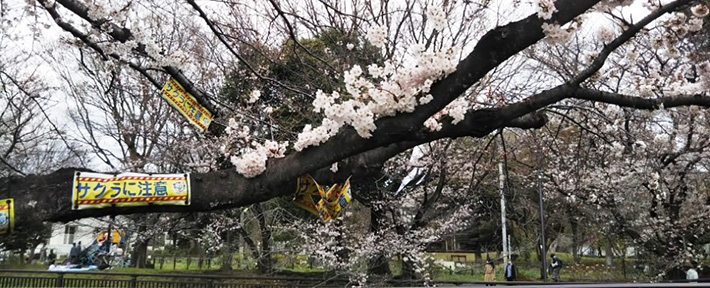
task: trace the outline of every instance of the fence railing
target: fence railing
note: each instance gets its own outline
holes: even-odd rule
[[[219,268],[221,259],[222,258],[202,257],[172,257],[168,256],[164,257],[158,256],[152,259],[151,262],[155,269],[165,270],[169,269],[176,270],[176,269],[185,270],[195,269],[200,270],[209,270],[215,268]]]
[[[189,274],[159,274],[135,273],[78,272],[40,271],[0,269],[0,288],[9,287],[100,287],[133,288],[241,288],[262,287],[266,288],[277,287],[347,287],[354,286],[347,279],[340,277],[326,279],[312,278],[257,276],[244,277],[236,276]],[[433,281],[428,285],[469,287],[485,285],[498,286],[536,287],[544,286],[549,288],[556,287],[616,287],[620,288],[637,287],[710,287],[710,279],[698,279],[699,282],[681,281],[658,283],[631,283],[553,282],[516,281],[508,282],[458,281]],[[423,285],[422,281],[408,281],[386,280],[375,286],[401,286],[414,287]]]
[[[82,272],[11,270],[0,269],[0,287],[105,287],[128,288],[166,288],[170,287],[191,288],[222,288],[277,287],[343,287],[347,285],[347,280],[333,279],[328,280],[309,278],[253,276],[249,277],[190,274],[164,274],[130,273]]]

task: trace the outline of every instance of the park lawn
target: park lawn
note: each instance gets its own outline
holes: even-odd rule
[[[614,258],[614,265],[611,267],[606,266],[604,257],[582,256],[579,263],[575,264],[571,253],[557,252],[556,253],[564,263],[564,267],[561,272],[561,278],[566,281],[591,282],[617,282],[640,281],[648,281],[649,279],[634,269],[634,259],[630,258],[625,258],[626,266],[626,274],[625,276],[619,258]],[[483,262],[474,263],[475,257],[473,253],[447,253],[432,253],[433,258],[447,261],[451,261],[451,255],[466,255],[467,262],[463,263],[465,267],[457,267],[453,273],[447,269],[431,269],[432,279],[447,281],[483,281]],[[537,257],[536,253],[531,253],[529,259],[533,259],[533,261],[521,261],[520,259],[514,262],[517,266],[517,280],[526,281],[540,281],[540,263],[536,261]],[[496,265],[496,281],[504,281],[503,268],[502,263],[498,262]],[[497,252],[489,252],[490,259],[497,259]],[[397,266],[399,266],[398,261],[392,261]],[[481,253],[484,258],[486,253]]]
[[[617,257],[614,262],[614,267],[606,267],[604,257],[581,257],[581,264],[575,264],[570,253],[556,253],[564,262],[564,267],[561,274],[562,279],[566,281],[591,282],[613,282],[644,281],[648,280],[633,269],[633,259],[627,259],[627,274],[625,278]],[[192,260],[188,268],[186,258],[176,258],[174,270],[173,268],[173,258],[166,257],[163,265],[163,269],[159,269],[159,263],[155,263],[155,268],[151,269],[127,268],[113,268],[103,271],[110,273],[179,274],[227,274],[237,276],[252,276],[259,275],[255,268],[253,261],[245,261],[241,259],[234,259],[233,264],[234,270],[227,272],[218,270],[221,263],[219,258],[213,258],[209,270],[205,261],[201,270],[198,266],[198,261]],[[440,267],[432,266],[429,271],[433,280],[437,281],[483,281],[483,261],[475,262],[474,253],[446,253],[429,253],[434,260],[451,261],[451,256],[466,256],[466,262],[458,264],[454,272]],[[283,256],[277,258],[276,268],[296,274],[301,273],[305,274],[313,272],[327,272],[331,269],[317,266],[309,267],[306,256],[296,255],[291,261]],[[515,261],[518,273],[517,280],[530,281],[540,281],[540,263],[533,261]],[[0,264],[0,269],[47,270],[47,265],[19,265],[5,262]],[[395,278],[401,274],[401,260],[394,256],[390,263],[390,268]],[[496,266],[496,281],[503,281],[503,265],[499,261]],[[490,259],[496,259],[497,253],[489,253]],[[97,277],[99,276],[87,274],[80,277]],[[46,274],[38,273],[32,276],[47,276]],[[536,255],[531,255],[530,259],[536,259]],[[483,258],[487,254],[483,253]]]

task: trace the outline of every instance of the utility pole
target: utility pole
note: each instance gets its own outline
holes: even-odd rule
[[[546,248],[545,225],[545,220],[544,207],[542,187],[542,177],[540,168],[539,167],[537,172],[538,180],[539,204],[540,211],[541,231],[541,254],[542,264],[541,275],[544,282],[547,282],[546,257]]]
[[[512,252],[511,243],[510,235],[507,236],[508,258],[507,257],[509,263],[511,260],[511,256]]]
[[[503,249],[504,267],[507,267],[508,257],[507,237],[506,224],[506,219],[504,189],[505,177],[503,167],[503,163],[499,163],[499,173],[501,205],[501,212],[502,234],[502,245]]]

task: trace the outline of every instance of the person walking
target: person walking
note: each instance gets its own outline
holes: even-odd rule
[[[699,264],[695,261],[691,261],[691,266],[686,272],[686,280],[692,280],[688,282],[697,282],[698,278],[698,273],[696,269],[695,269],[698,265]],[[694,280],[696,281],[691,281]]]
[[[507,281],[515,281],[516,273],[516,268],[512,262],[511,260],[506,266],[505,271],[505,277]]]
[[[487,282],[491,282],[495,281],[495,267],[492,261],[491,261],[489,257],[487,257],[485,265],[484,276],[484,281]],[[486,286],[493,285],[488,283],[487,283]]]
[[[552,261],[549,267],[550,272],[552,280],[556,282],[560,282],[560,274],[562,267],[563,263],[556,254],[552,253],[551,256]]]

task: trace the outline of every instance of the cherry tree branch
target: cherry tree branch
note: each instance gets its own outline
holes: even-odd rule
[[[20,175],[24,176],[27,174],[22,171],[18,169],[10,163],[5,160],[4,157],[0,156],[0,163],[1,163],[16,173],[17,173]]]
[[[203,19],[205,23],[225,47],[229,50],[232,55],[238,59],[241,63],[245,65],[248,70],[258,78],[275,84],[275,85],[298,94],[307,95],[307,93],[284,84],[277,80],[273,78],[264,76],[260,73],[243,57],[227,42],[221,29],[217,26],[209,19],[207,15],[197,3],[193,0],[187,0],[188,3],[198,12],[199,16]]]
[[[646,98],[638,96],[634,96],[617,93],[608,92],[584,88],[578,88],[572,96],[572,98],[581,99],[598,102],[617,105],[618,106],[644,110],[655,110],[667,108],[686,106],[693,106],[710,107],[710,97],[706,94],[684,95],[676,95],[653,98]]]
[[[287,19],[285,14],[283,10],[281,9],[279,4],[274,0],[269,0],[269,1],[274,9],[283,20],[287,27],[288,32],[290,37],[298,47],[302,49],[310,56],[316,59],[326,65],[329,69],[333,71],[337,71],[332,65],[318,56],[313,54],[308,48],[302,45],[295,34],[293,27],[289,20]],[[194,0],[189,0],[192,1]]]
[[[67,22],[62,19],[56,9],[56,4],[52,5],[51,6],[47,0],[38,0],[48,12],[56,24],[66,31],[70,33],[75,37],[81,40],[81,41],[101,55],[102,59],[107,60],[109,57],[117,60],[126,62],[132,68],[148,79],[156,88],[161,89],[162,87],[160,83],[147,73],[147,70],[136,63],[121,58],[121,56],[114,53],[110,54],[106,54],[102,48],[94,41],[90,38],[88,34],[82,32]]]
[[[135,38],[130,29],[120,27],[107,19],[92,19],[89,14],[89,10],[87,6],[75,0],[60,0],[55,1],[89,23],[97,29],[108,26],[108,31],[106,33],[119,42],[124,43]],[[215,117],[218,111],[207,100],[208,96],[200,90],[195,88],[193,84],[178,68],[171,66],[162,66],[163,70],[181,84],[185,90],[194,96],[198,102],[212,112]],[[145,68],[135,64],[129,66],[151,80],[152,78],[147,73]],[[56,4],[49,5],[46,0],[38,0],[51,15],[50,10],[56,10]],[[138,49],[143,54],[151,58],[154,56],[145,54],[145,44],[138,41],[139,46]],[[92,46],[82,38],[82,41],[98,52],[102,54],[100,47],[94,43]],[[65,22],[60,27],[71,32],[69,29],[78,30],[69,24]],[[162,89],[162,85],[154,80],[151,81],[157,89]],[[117,55],[113,58],[120,60],[121,56]],[[73,31],[72,34],[79,38]]]
[[[609,43],[605,45],[601,52],[597,56],[587,68],[582,71],[577,75],[567,82],[574,85],[578,85],[580,84],[602,68],[603,65],[610,54],[633,37],[647,25],[666,13],[674,11],[687,4],[695,2],[695,0],[679,0],[667,4],[652,12],[641,20],[624,31],[624,32]]]
[[[360,176],[379,168],[384,161],[399,153],[417,145],[444,138],[470,137],[482,137],[502,127],[538,128],[545,124],[545,117],[536,110],[569,98],[593,101],[646,110],[693,105],[710,107],[710,97],[703,95],[685,95],[663,97],[652,99],[581,88],[577,84],[593,73],[584,72],[569,82],[531,96],[522,101],[501,107],[469,111],[461,122],[455,125],[448,119],[442,120],[442,129],[437,131],[424,130],[421,125],[426,119],[446,106],[489,72],[512,56],[533,44],[544,36],[540,27],[542,22],[535,14],[524,19],[489,31],[479,42],[471,53],[459,63],[456,71],[433,85],[431,90],[434,100],[412,112],[376,120],[377,129],[371,138],[362,138],[351,128],[347,128],[320,146],[308,148],[280,159],[269,159],[266,172],[254,178],[245,178],[232,169],[192,174],[193,199],[191,206],[166,206],[128,207],[72,211],[70,205],[72,179],[74,169],[64,169],[49,175],[5,178],[0,179],[0,186],[7,188],[0,192],[0,196],[17,198],[17,222],[19,226],[29,221],[64,221],[93,216],[154,212],[208,211],[243,206],[291,194],[294,190],[295,180],[298,176],[309,173],[321,176],[324,181],[340,181],[350,174]],[[598,1],[586,0],[559,0],[556,5],[560,11],[554,17],[558,23],[567,22],[588,9]],[[116,39],[125,41],[129,39],[130,31],[116,28],[109,33]],[[344,162],[337,173],[329,172],[326,167],[336,162]],[[72,0],[58,0],[66,7],[77,3]],[[82,33],[72,34],[78,38],[88,38]],[[45,7],[51,14],[54,8]],[[684,0],[673,3],[689,3]],[[595,66],[584,71],[593,71]]]
[[[7,189],[0,192],[0,196],[15,197],[18,204],[16,218],[18,226],[31,221],[65,221],[94,216],[154,212],[166,212],[207,211],[248,205],[292,193],[296,178],[306,173],[318,173],[334,162],[353,159],[347,162],[375,168],[386,159],[416,145],[445,137],[483,136],[505,125],[527,125],[526,121],[516,120],[538,109],[568,97],[574,88],[570,85],[564,85],[541,93],[521,102],[501,108],[476,110],[468,113],[463,121],[457,125],[444,121],[442,130],[434,132],[420,131],[423,122],[459,96],[491,70],[506,60],[544,37],[540,26],[543,22],[534,14],[524,19],[492,30],[482,38],[468,57],[459,63],[455,72],[435,84],[430,91],[434,98],[432,102],[419,108],[415,112],[381,119],[376,122],[378,128],[369,139],[362,138],[351,128],[346,128],[321,146],[309,148],[282,158],[269,160],[266,172],[248,180],[232,169],[206,173],[194,173],[191,180],[193,199],[189,207],[169,206],[128,207],[72,211],[70,197],[74,169],[65,169],[46,176],[33,175],[22,178],[15,177],[0,179],[0,183]],[[559,23],[564,23],[583,13],[600,0],[559,0],[557,6],[559,11],[554,18]],[[60,4],[95,26],[106,23],[89,17],[87,8],[74,0],[58,0]],[[70,25],[58,20],[57,24],[101,53],[102,49]],[[131,38],[130,30],[112,25],[108,34],[118,41],[125,42]],[[359,172],[357,165],[352,166],[340,173]],[[57,13],[53,6],[48,6],[45,0],[44,6],[50,13]],[[167,67],[166,71],[180,77],[180,72]],[[176,77],[180,83],[188,83]]]
[[[84,160],[69,143],[62,132],[59,129],[50,118],[46,111],[42,106],[37,99],[37,95],[34,95],[28,91],[12,76],[8,74],[3,71],[0,71],[0,74],[4,75],[24,94],[36,104],[40,111],[56,133],[60,138],[65,145],[80,161],[82,165],[86,165]],[[10,165],[1,158],[0,157],[0,161],[1,161],[16,172],[20,173],[21,175],[25,175],[24,173],[18,170],[14,167]]]
[[[275,166],[267,167],[265,174],[274,174],[278,182],[299,177],[290,171],[313,171],[337,161],[360,153],[398,141],[419,130],[425,120],[442,109],[493,69],[515,54],[532,45],[544,37],[541,27],[543,21],[534,14],[522,20],[493,29],[484,35],[469,55],[457,65],[456,71],[432,85],[430,92],[434,99],[429,103],[419,107],[412,113],[406,113],[380,119],[374,123],[378,128],[373,133],[373,137],[366,139],[361,137],[351,128],[346,128],[326,142],[316,147],[311,147],[281,159],[274,159]],[[566,23],[584,12],[598,2],[590,0],[576,1],[561,1],[556,1],[559,12],[552,18],[559,23]],[[533,100],[528,103],[523,103],[502,112],[510,114],[502,118],[508,121],[517,118],[560,100],[565,97],[549,98],[543,97],[539,100]],[[315,158],[322,160],[317,162],[307,160]],[[542,107],[535,102],[545,103]]]

